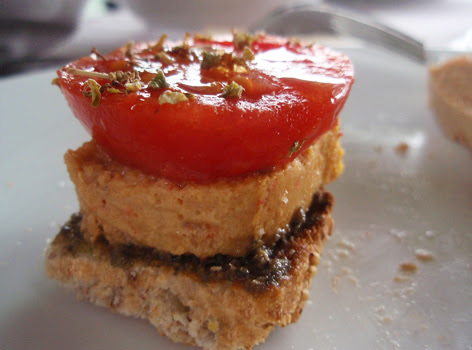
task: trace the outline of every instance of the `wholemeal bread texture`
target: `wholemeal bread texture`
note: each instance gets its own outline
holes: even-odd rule
[[[317,269],[324,241],[331,232],[334,223],[330,215],[334,198],[326,192],[316,194],[304,221],[292,221],[290,232],[273,245],[253,252],[245,257],[220,257],[209,261],[191,257],[171,257],[138,247],[111,245],[103,238],[91,243],[85,240],[80,229],[81,216],[75,216],[62,229],[51,244],[47,252],[47,271],[50,277],[75,291],[78,297],[125,315],[149,320],[157,329],[159,333],[175,341],[199,346],[208,350],[225,350],[250,349],[256,344],[264,341],[274,326],[285,326],[297,320],[309,295],[311,280]]]

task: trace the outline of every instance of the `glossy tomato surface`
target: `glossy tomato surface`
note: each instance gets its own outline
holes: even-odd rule
[[[272,36],[259,35],[244,48],[238,47],[230,40],[187,39],[184,43],[145,44],[129,45],[105,56],[95,53],[71,63],[58,71],[58,82],[73,112],[99,145],[115,160],[153,175],[179,182],[192,181],[204,182],[220,178],[236,177],[282,166],[291,160],[337,123],[337,117],[348,96],[353,80],[353,66],[346,56],[320,46],[308,46]],[[224,97],[224,87],[232,82],[243,88],[240,96]],[[160,96],[170,92],[186,97],[178,103],[165,103]],[[92,105],[90,78],[98,84],[100,94],[98,102]],[[133,76],[131,80],[106,78],[106,73],[122,71]],[[157,88],[150,83],[160,70],[165,74],[166,84]],[[214,66],[208,65],[203,56],[209,54],[216,56],[224,63]]]

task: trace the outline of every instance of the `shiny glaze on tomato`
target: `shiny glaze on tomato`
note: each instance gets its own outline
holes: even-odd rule
[[[312,144],[324,133],[337,124],[337,117],[346,100],[353,82],[353,68],[349,59],[344,55],[320,46],[306,46],[273,36],[259,35],[250,46],[255,55],[254,59],[247,62],[248,70],[201,69],[202,51],[219,49],[241,57],[242,53],[230,40],[189,40],[190,52],[187,56],[171,53],[174,45],[164,46],[164,50],[173,62],[162,63],[149,48],[149,44],[137,44],[131,49],[132,57],[123,47],[106,56],[91,54],[58,70],[59,84],[73,112],[102,149],[115,160],[153,175],[179,182],[193,181],[204,182],[222,178],[232,178],[283,166]],[[135,70],[140,73],[142,88],[135,92],[111,93],[105,88],[102,93],[98,107],[91,106],[90,98],[84,96],[84,85],[88,78],[71,72],[71,68],[97,72],[129,71]],[[159,96],[167,90],[193,94],[187,102],[159,104]],[[221,98],[221,87],[234,81],[244,88],[241,98]],[[152,89],[147,85],[159,70],[163,71],[170,86],[166,89]],[[104,79],[94,79],[103,86],[110,82]]]

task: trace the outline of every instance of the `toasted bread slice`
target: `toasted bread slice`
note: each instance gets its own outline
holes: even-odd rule
[[[450,138],[468,147],[472,150],[472,60],[470,56],[459,56],[446,61],[438,65],[431,67],[429,72],[430,78],[429,82],[430,104],[436,116],[437,121],[442,128],[445,134]]]
[[[171,256],[143,247],[110,245],[103,237],[92,243],[84,238],[80,230],[80,215],[65,225],[48,248],[46,263],[49,276],[74,290],[78,297],[98,305],[107,307],[121,314],[149,320],[157,329],[160,334],[168,336],[173,341],[196,345],[209,350],[225,350],[250,349],[256,344],[264,341],[275,326],[285,326],[297,320],[308,297],[312,278],[316,272],[325,238],[331,233],[333,222],[330,215],[334,199],[328,192],[316,194],[304,220],[292,222],[290,231],[271,246],[261,246],[246,257],[235,257],[221,256],[203,260],[193,256]]]

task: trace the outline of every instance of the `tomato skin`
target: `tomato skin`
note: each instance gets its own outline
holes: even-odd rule
[[[91,56],[80,59],[59,70],[60,86],[73,112],[102,149],[112,158],[126,165],[140,169],[155,176],[164,177],[177,182],[193,181],[203,182],[246,175],[284,165],[309,146],[337,123],[337,116],[346,100],[353,81],[353,69],[348,57],[321,47],[308,48],[290,43],[280,38],[261,36],[251,45],[257,57],[249,65],[250,71],[215,78],[210,71],[199,70],[199,62],[179,62],[164,67],[158,62],[139,62],[142,76],[163,69],[172,90],[185,92],[181,87],[192,86],[204,87],[212,82],[227,83],[234,81],[245,88],[241,98],[226,98],[210,93],[197,94],[186,102],[159,104],[159,97],[166,89],[152,89],[146,86],[137,92],[114,94],[104,90],[99,107],[93,107],[83,93],[86,77],[71,73],[70,68],[100,72],[132,69],[122,48],[106,56],[106,60]],[[213,41],[212,44],[232,53],[236,50],[229,41]],[[108,82],[103,79],[95,79],[103,86]],[[292,147],[297,142],[301,147]]]

